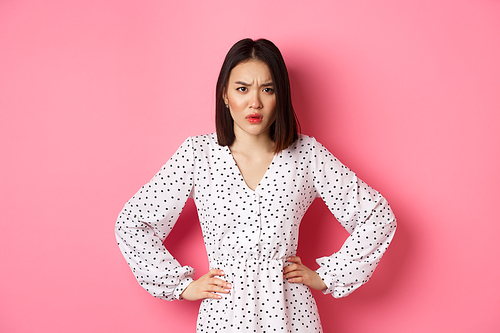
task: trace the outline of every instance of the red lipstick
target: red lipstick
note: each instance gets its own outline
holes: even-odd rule
[[[262,120],[262,115],[261,115],[257,113],[254,113],[246,116],[246,120],[250,122],[251,123],[260,123]]]

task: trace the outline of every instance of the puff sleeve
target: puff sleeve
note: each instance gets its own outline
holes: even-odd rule
[[[193,155],[192,139],[188,138],[155,176],[136,193],[125,205],[118,217],[115,227],[116,238],[120,249],[128,264],[140,285],[155,297],[167,300],[179,299],[182,292],[193,279],[194,269],[188,266],[181,266],[177,260],[168,252],[163,243],[172,229],[193,189],[193,174],[195,165]]]
[[[315,261],[321,266],[316,270],[327,286],[325,294],[330,293],[336,298],[347,296],[369,280],[382,256],[388,247],[394,235],[396,228],[396,219],[387,201],[381,194],[370,187],[339,161],[323,146],[313,139],[312,151],[310,165],[312,169],[315,188],[319,197],[321,197],[335,217],[350,234],[340,250],[330,256],[319,258]]]

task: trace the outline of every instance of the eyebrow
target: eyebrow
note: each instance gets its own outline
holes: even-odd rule
[[[247,86],[249,86],[252,85],[243,81],[236,81],[235,84],[240,85]],[[264,83],[261,86],[265,87],[274,86],[274,85],[272,81]]]

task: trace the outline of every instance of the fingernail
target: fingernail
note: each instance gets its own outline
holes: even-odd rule
[[[229,283],[227,283],[226,286],[228,288],[232,288],[232,285]]]
[[[224,289],[224,292],[229,293],[231,291],[228,289]]]

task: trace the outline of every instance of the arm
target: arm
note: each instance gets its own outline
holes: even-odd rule
[[[316,260],[321,267],[316,271],[326,284],[325,294],[332,293],[334,297],[338,298],[346,296],[351,293],[369,280],[382,256],[393,238],[396,228],[396,219],[388,203],[381,195],[361,180],[350,170],[338,161],[328,150],[319,143],[313,140],[312,154],[310,164],[314,178],[314,185],[318,193],[336,218],[350,234],[340,250],[330,256],[320,258]]]
[[[188,266],[181,266],[166,249],[163,242],[171,231],[193,189],[193,179],[194,163],[192,141],[188,138],[157,174],[132,197],[125,205],[118,217],[115,228],[115,232],[119,247],[140,285],[155,297],[168,300],[179,299],[182,292],[193,279],[194,269]]]

